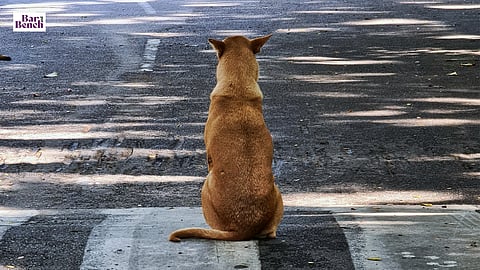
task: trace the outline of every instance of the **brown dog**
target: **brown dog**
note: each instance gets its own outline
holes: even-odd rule
[[[272,170],[273,147],[272,138],[263,118],[262,105],[263,95],[257,83],[259,74],[258,65],[255,56],[271,35],[250,40],[242,36],[229,37],[222,41],[211,39],[209,41],[216,51],[219,61],[217,68],[217,83],[210,96],[211,103],[204,133],[208,163],[208,175],[202,189],[202,206],[204,217],[212,229],[188,228],[175,231],[169,237],[169,241],[178,241],[182,238],[202,238],[222,240],[248,240],[256,238],[275,238],[277,227],[283,215],[283,204],[280,192],[274,181]]]

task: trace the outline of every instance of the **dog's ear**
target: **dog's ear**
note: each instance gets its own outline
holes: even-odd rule
[[[212,46],[217,52],[218,59],[219,58],[222,56],[222,55],[225,49],[225,43],[223,41],[212,39],[208,39],[209,42]]]
[[[271,34],[251,40],[251,48],[254,54],[256,54],[259,52],[260,52],[261,47],[267,42],[272,35],[273,34]]]

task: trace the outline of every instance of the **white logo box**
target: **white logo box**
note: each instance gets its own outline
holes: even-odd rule
[[[18,11],[13,12],[13,32],[46,32],[46,13],[38,12]]]

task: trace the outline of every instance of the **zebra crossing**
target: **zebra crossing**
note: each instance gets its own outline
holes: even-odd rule
[[[207,226],[203,221],[203,217],[199,208],[142,208],[138,209],[118,209],[101,211],[108,216],[103,222],[94,228],[88,241],[80,270],[95,269],[203,269],[232,269],[239,266],[244,266],[250,269],[260,269],[260,264],[258,260],[258,249],[255,241],[239,242],[205,241],[185,241],[180,244],[167,241],[169,233],[178,227],[191,226]]]
[[[52,269],[266,269],[321,268],[326,265],[337,265],[335,269],[353,269],[352,262],[339,264],[336,260],[350,260],[348,246],[341,230],[330,212],[321,210],[286,209],[284,220],[277,239],[268,241],[249,241],[233,242],[215,241],[196,239],[174,243],[167,240],[169,233],[175,229],[190,226],[206,227],[200,207],[164,207],[156,208],[101,209],[45,210],[0,209],[0,269]]]
[[[438,269],[443,268],[474,269],[478,263],[480,236],[480,214],[475,206],[422,207],[418,206],[377,206],[373,207],[341,207],[324,209],[316,208],[287,208],[276,239],[267,241],[252,241],[230,242],[195,239],[174,243],[167,241],[168,234],[175,229],[190,226],[207,227],[199,207],[104,209],[47,210],[0,209],[0,269],[174,269],[373,269]]]
[[[186,226],[206,226],[200,208],[136,208],[134,209],[64,210],[48,210],[44,211],[7,209],[0,210],[0,224],[1,248],[0,265],[5,269],[169,269],[228,269],[239,268],[260,269],[257,241],[233,242],[211,241],[185,241],[179,244],[167,241],[168,234],[176,228]],[[75,253],[83,253],[81,257],[73,252],[74,248],[80,249]],[[61,246],[62,249],[50,249],[54,246]],[[34,250],[42,246],[42,251]],[[69,264],[65,265],[66,260]]]

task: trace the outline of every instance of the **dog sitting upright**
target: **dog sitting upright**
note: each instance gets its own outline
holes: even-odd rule
[[[238,241],[259,238],[275,238],[277,228],[283,216],[283,203],[279,189],[275,184],[272,170],[273,148],[272,137],[264,121],[262,109],[263,95],[257,82],[259,74],[258,65],[255,56],[271,35],[250,40],[242,36],[229,37],[222,41],[211,39],[209,41],[216,51],[219,61],[216,74],[217,83],[210,96],[210,106],[204,134],[208,164],[208,174],[202,189],[202,208],[205,220],[213,229],[189,228],[173,231],[168,240],[176,242],[183,238],[200,238]]]

